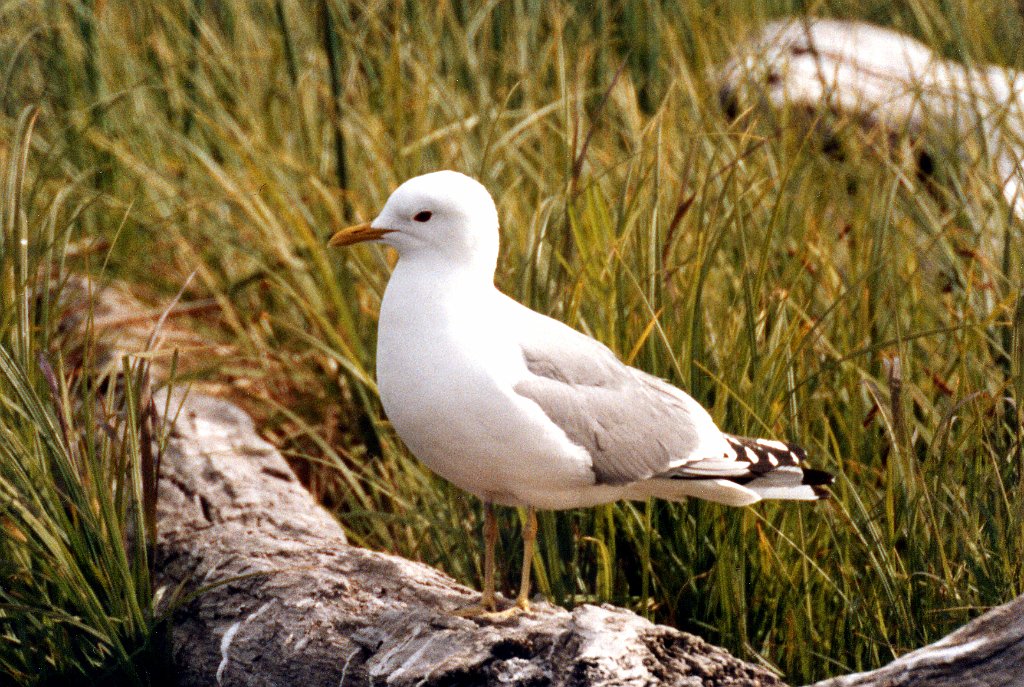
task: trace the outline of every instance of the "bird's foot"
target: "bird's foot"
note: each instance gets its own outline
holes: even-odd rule
[[[479,603],[473,604],[456,609],[453,614],[460,617],[469,618],[481,617],[498,612],[498,605],[496,596],[492,594],[488,595],[486,593],[482,595]]]
[[[486,607],[482,603],[478,604],[472,604],[468,606],[461,607],[453,611],[453,615],[464,618],[477,618],[484,617],[497,612],[493,609]]]
[[[488,619],[494,622],[506,620],[517,616],[521,614],[531,614],[531,608],[529,600],[520,596],[516,601],[515,605],[501,611],[497,611],[488,615]]]
[[[480,618],[491,623],[499,623],[510,620],[523,614],[529,614],[530,610],[528,606],[524,608],[518,605],[514,605],[501,611],[497,611],[484,614]]]
[[[498,610],[497,598],[482,598],[480,603],[459,608],[454,611],[453,615],[464,618],[477,619],[493,623],[499,623],[513,618],[521,614],[530,614],[530,606],[528,601],[521,601],[517,600],[516,604],[504,609]]]

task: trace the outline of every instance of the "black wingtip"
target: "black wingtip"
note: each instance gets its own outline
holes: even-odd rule
[[[818,499],[826,499],[830,497],[830,492],[826,487],[834,483],[835,477],[830,473],[821,470],[804,468],[801,483],[810,486]]]
[[[822,470],[803,468],[802,484],[814,486],[823,485],[829,485],[833,483],[835,479],[832,474]]]

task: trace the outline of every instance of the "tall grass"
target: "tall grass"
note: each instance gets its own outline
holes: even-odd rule
[[[805,444],[815,466],[838,472],[834,501],[820,504],[766,504],[738,511],[700,502],[623,504],[542,516],[536,568],[540,589],[558,603],[609,600],[688,629],[783,671],[792,682],[877,666],[1024,591],[1021,468],[1021,240],[985,156],[938,155],[934,181],[921,183],[884,137],[872,137],[841,117],[783,112],[780,123],[755,111],[735,124],[721,114],[711,73],[745,29],[767,18],[802,11],[873,20],[909,31],[956,59],[1018,64],[1023,22],[1005,3],[823,3],[747,2],[498,3],[345,2],[133,3],[8,7],[1,51],[10,58],[4,101],[40,103],[39,145],[53,171],[94,184],[106,200],[82,211],[81,226],[110,240],[124,217],[107,268],[120,278],[170,293],[196,268],[201,291],[220,303],[220,316],[195,323],[235,346],[217,372],[258,415],[265,431],[289,450],[315,492],[337,512],[354,542],[425,560],[472,584],[479,579],[479,504],[433,477],[406,453],[381,414],[372,375],[376,312],[388,273],[388,255],[373,247],[328,254],[323,238],[350,218],[371,219],[393,187],[411,175],[447,166],[478,176],[495,194],[504,231],[497,283],[519,300],[605,341],[626,360],[689,389],[728,431],[790,439]],[[509,571],[517,570],[519,513],[503,512],[500,553]],[[826,117],[841,155],[823,150],[814,118]]]
[[[58,325],[67,303],[61,300],[65,258],[76,212],[74,186],[31,173],[32,129],[38,112],[29,107],[21,112],[11,129],[0,209],[4,227],[0,240],[0,274],[4,284],[0,306],[0,682],[7,684],[164,684],[169,646],[155,610],[150,566],[155,532],[153,417],[141,404],[145,371],[125,365],[121,378],[96,375],[89,333],[77,332],[76,341],[62,341]],[[66,356],[81,359],[66,364]]]

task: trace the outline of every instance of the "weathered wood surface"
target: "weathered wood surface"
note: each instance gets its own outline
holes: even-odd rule
[[[340,526],[302,488],[277,450],[256,435],[249,416],[225,401],[193,394],[178,411],[178,399],[168,406],[177,418],[161,471],[159,581],[166,591],[210,588],[177,612],[173,647],[182,685],[472,685],[783,685],[767,670],[743,662],[696,637],[645,620],[623,609],[585,605],[569,612],[541,602],[534,613],[497,624],[457,618],[451,611],[476,599],[478,595],[428,566],[347,545]],[[1024,600],[1023,596],[980,617],[943,640],[902,657],[880,670],[824,680],[814,687],[987,687],[1024,685]]]
[[[476,600],[477,594],[430,567],[348,545],[339,524],[304,489],[275,448],[257,436],[251,418],[229,402],[193,393],[190,397],[157,398],[156,406],[174,421],[161,470],[159,508],[158,581],[163,599],[204,590],[175,614],[174,650],[180,685],[300,685],[514,685],[642,685],[646,686],[783,685],[769,671],[743,662],[691,635],[653,624],[621,608],[584,605],[570,612],[541,603],[533,613],[497,625],[457,618],[450,611]],[[906,655],[879,670],[823,680],[812,687],[1024,687],[1024,596],[984,614],[942,640]],[[141,349],[161,311],[142,310],[126,296],[110,297],[110,289],[96,289],[101,293],[93,312],[95,325],[124,348]]]
[[[835,678],[817,683],[812,687],[1019,687],[1024,685],[1024,595],[986,613],[939,641],[907,654],[878,670]]]
[[[159,583],[168,595],[179,587],[187,592],[210,587],[175,614],[174,653],[182,685],[297,685],[303,687],[350,685],[631,685],[642,686],[783,685],[770,671],[743,662],[692,635],[651,623],[628,611],[608,606],[583,605],[571,612],[540,602],[533,613],[498,624],[461,619],[450,612],[479,598],[477,594],[428,566],[347,545],[341,528],[300,485],[277,450],[256,435],[250,419],[230,403],[193,394],[177,413],[175,400],[168,415],[178,417],[161,468],[158,557]]]
[[[764,102],[774,109],[796,106],[818,111],[823,108],[854,118],[867,127],[881,129],[894,134],[927,135],[933,143],[939,141],[953,155],[965,155],[968,150],[991,157],[994,179],[1017,218],[1024,218],[1024,101],[1024,75],[998,66],[970,66],[944,59],[923,43],[901,33],[862,22],[811,18],[793,18],[771,22],[734,49],[734,56],[716,73],[724,106],[735,114]]]

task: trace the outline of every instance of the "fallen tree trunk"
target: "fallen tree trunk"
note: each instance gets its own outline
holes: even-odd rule
[[[257,436],[250,418],[232,404],[206,396],[172,397],[168,415],[176,418],[160,473],[158,576],[166,599],[175,589],[198,595],[175,614],[174,652],[181,685],[390,685],[686,685],[783,685],[769,670],[742,661],[692,635],[653,624],[628,611],[608,606],[583,605],[571,612],[541,602],[532,613],[497,624],[455,617],[451,611],[475,601],[479,595],[426,565],[348,545],[339,524],[303,488],[275,448]],[[1024,601],[1023,597],[990,611],[939,642],[910,653],[881,669],[818,682],[814,687],[1007,687],[1024,684]]]
[[[176,613],[173,646],[181,685],[392,685],[680,685],[783,685],[770,671],[744,662],[694,636],[652,623],[626,610],[585,604],[571,612],[541,602],[533,612],[498,624],[455,617],[451,611],[475,601],[479,595],[428,566],[348,545],[339,524],[302,488],[277,450],[257,436],[249,416],[225,401],[194,395],[187,399],[171,398],[169,417],[178,416],[161,465],[157,575],[167,597],[174,590],[199,593]]]
[[[878,670],[834,678],[817,683],[812,687],[1019,687],[1024,684],[1024,595],[986,613],[939,641],[905,655]]]
[[[541,603],[533,613],[497,625],[458,618],[450,612],[477,599],[478,594],[428,566],[348,545],[339,524],[305,490],[275,448],[257,436],[251,418],[229,402],[195,394],[158,399],[155,406],[173,422],[160,473],[157,579],[164,603],[183,594],[195,597],[176,611],[173,643],[179,685],[331,685],[648,685],[784,685],[772,672],[743,662],[694,636],[651,623],[626,610],[585,605],[570,612]],[[983,615],[941,641],[911,653],[878,670],[825,680],[813,687],[991,687],[1024,685],[1024,596]],[[106,288],[93,309],[95,323],[115,344],[149,339],[149,321],[132,315],[138,305]],[[87,282],[75,282],[76,293],[92,292]],[[177,340],[189,333],[176,330],[170,334]]]
[[[766,102],[776,111],[788,106],[851,116],[867,129],[881,129],[895,136],[927,134],[930,140],[947,148],[942,154],[966,156],[973,140],[983,168],[991,157],[995,181],[1017,219],[1024,219],[1024,103],[1019,96],[1024,88],[1024,74],[995,65],[973,66],[947,60],[916,39],[893,30],[858,21],[801,17],[773,21],[734,48],[732,57],[716,74],[724,107],[734,115]]]

